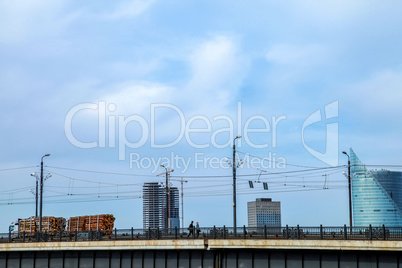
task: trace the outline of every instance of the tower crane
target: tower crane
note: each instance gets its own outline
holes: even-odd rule
[[[165,175],[164,174],[166,175],[166,214],[166,228],[170,228],[170,198],[169,193],[170,195],[170,187],[169,189],[170,181],[169,183],[170,176],[170,172],[171,174],[174,170],[172,168],[172,170],[168,167],[163,166],[165,165],[159,165],[165,169],[165,172],[161,173],[155,176]]]
[[[181,183],[181,202],[182,218],[181,216],[182,220],[182,227],[184,230],[184,190],[183,183],[187,183],[188,182],[187,180],[183,180],[183,178],[179,179],[181,180],[173,179],[170,180],[174,181],[180,181]]]

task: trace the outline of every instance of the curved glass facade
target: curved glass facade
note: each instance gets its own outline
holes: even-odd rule
[[[353,218],[354,226],[358,227],[371,225],[376,226],[402,227],[402,215],[401,211],[402,199],[402,173],[384,170],[369,171],[356,155],[351,148],[350,152],[351,168],[351,177],[353,213]]]

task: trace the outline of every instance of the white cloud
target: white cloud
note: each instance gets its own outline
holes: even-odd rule
[[[260,94],[267,94],[265,98],[269,100],[287,99],[286,104],[276,101],[270,104],[271,109],[279,104],[277,108],[283,111],[285,106],[291,109],[295,108],[294,103],[297,103],[299,109],[301,97],[307,96],[304,94],[301,96],[298,89],[304,82],[316,80],[323,68],[333,65],[336,60],[336,56],[331,50],[332,48],[323,44],[312,43],[302,44],[280,43],[271,46],[265,56],[270,67],[265,76],[268,89]],[[311,98],[306,100],[310,102]]]
[[[141,14],[147,10],[153,3],[155,1],[151,0],[133,0],[129,1],[126,1],[119,4],[115,9],[115,10],[106,16],[109,19],[117,19],[135,17]]]
[[[146,11],[152,4],[154,0],[135,0],[122,2],[116,5],[115,9],[107,13],[95,14],[89,10],[85,11],[85,6],[72,11],[68,9],[66,0],[35,0],[27,1],[23,0],[3,1],[0,2],[0,23],[3,27],[0,28],[0,43],[11,44],[26,42],[34,38],[39,39],[48,36],[56,35],[60,34],[61,30],[73,21],[86,18],[115,19],[135,17]]]
[[[379,7],[378,2],[372,1],[365,1],[361,0],[353,1],[339,0],[335,1],[331,0],[325,1],[305,0],[307,1],[295,1],[290,5],[295,13],[302,15],[305,20],[304,24],[306,21],[315,22],[315,27],[341,27],[357,21],[371,12],[383,7]],[[380,6],[386,5],[386,3],[381,3]]]
[[[348,99],[351,103],[348,107],[354,107],[353,112],[356,113],[362,113],[366,116],[368,115],[384,117],[384,120],[389,119],[393,120],[397,117],[399,120],[399,116],[402,111],[401,101],[402,102],[402,70],[383,70],[373,75],[368,79],[350,87],[347,91]]]
[[[127,77],[142,77],[146,75],[151,73],[157,69],[160,63],[161,62],[157,59],[149,59],[145,61],[138,60],[134,62],[122,61],[118,61],[111,63],[110,62],[110,66],[111,72],[117,75],[121,76],[123,75]]]
[[[108,94],[107,93],[99,98],[99,101],[106,101],[107,104],[115,104],[117,108],[116,112],[121,115],[131,115],[136,113],[140,114],[149,112],[150,104],[158,102],[169,102],[169,97],[175,89],[161,84],[152,83],[148,82],[127,82],[113,86],[107,90],[112,93]]]
[[[192,70],[192,76],[186,88],[189,96],[193,103],[200,107],[215,109],[218,107],[222,107],[232,102],[235,97],[241,82],[248,68],[248,62],[239,55],[237,46],[235,40],[225,36],[218,36],[201,44],[197,47],[189,58],[190,63]]]
[[[327,63],[330,57],[330,54],[328,50],[325,46],[317,44],[302,45],[282,44],[278,44],[271,47],[266,55],[266,59],[271,62],[275,64],[281,65],[296,66],[312,66]]]
[[[63,27],[76,17],[76,13],[67,14],[63,14],[64,0],[34,0],[30,1],[18,0],[12,1],[0,1],[0,25],[2,25],[0,32],[0,43],[17,43],[22,41],[26,41],[31,38],[38,38],[44,35],[53,34],[57,34],[62,26]]]

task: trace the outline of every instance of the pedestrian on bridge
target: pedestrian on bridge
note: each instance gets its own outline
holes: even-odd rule
[[[201,231],[200,229],[199,222],[196,222],[196,230],[197,236],[196,237],[198,238]]]
[[[192,220],[188,228],[189,231],[188,238],[190,235],[194,235],[194,227],[193,222]]]

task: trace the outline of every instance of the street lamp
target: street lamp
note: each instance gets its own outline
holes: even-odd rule
[[[40,206],[39,223],[39,233],[41,236],[42,230],[42,221],[43,203],[43,158],[46,157],[50,156],[50,154],[45,154],[41,159],[41,167],[40,184]]]
[[[30,174],[32,175],[30,176],[34,176],[36,179],[36,188],[35,195],[36,203],[35,218],[39,217],[38,216],[38,183],[39,179],[38,175],[34,172]]]
[[[352,211],[351,188],[351,174],[350,170],[351,170],[350,162],[350,158],[346,151],[342,151],[342,153],[346,155],[348,158],[348,182],[349,200],[349,212],[350,230],[351,235],[352,233]]]
[[[236,218],[236,158],[236,154],[235,143],[236,139],[239,139],[243,136],[236,136],[233,141],[233,205],[233,218],[234,234],[235,238],[237,236],[237,232],[236,227],[237,229]]]

